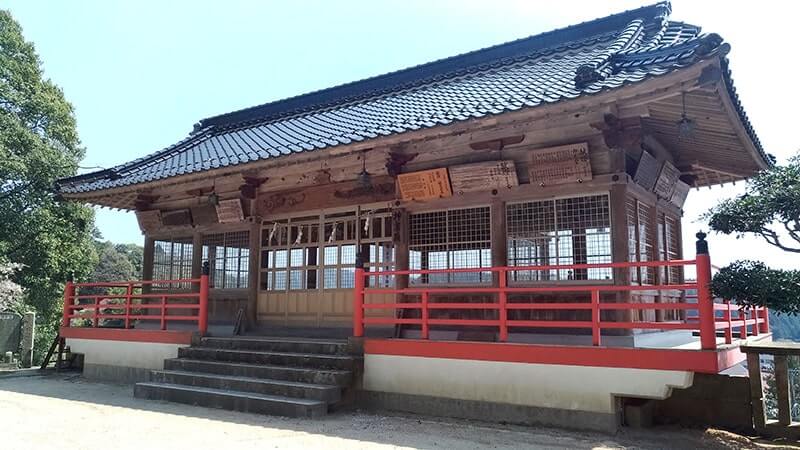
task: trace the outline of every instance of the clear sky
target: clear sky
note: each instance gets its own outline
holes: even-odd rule
[[[477,49],[647,4],[653,1],[468,1],[252,1],[76,0],[70,1],[0,0],[0,7],[10,10],[42,58],[46,75],[60,85],[75,108],[80,136],[87,151],[83,166],[109,167],[161,149],[185,137],[199,119]],[[800,100],[797,78],[800,69],[795,46],[800,2],[704,1],[674,0],[672,18],[701,26],[707,32],[716,32],[732,45],[731,58],[734,81],[747,111],[767,151],[784,161],[799,148],[797,111]],[[773,266],[796,267],[800,258],[778,251],[755,239],[710,236],[712,259],[719,266],[738,258],[766,259]],[[697,217],[717,200],[741,191],[742,183],[692,192],[685,206],[684,237],[686,256],[693,255],[694,231],[706,227]],[[115,242],[143,242],[133,213],[97,210],[97,225],[104,237]]]

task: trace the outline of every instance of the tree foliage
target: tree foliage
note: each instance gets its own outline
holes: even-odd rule
[[[26,302],[37,311],[42,328],[36,331],[45,340],[57,320],[64,281],[72,274],[79,277],[89,273],[96,257],[92,243],[93,213],[91,209],[77,204],[59,201],[52,191],[57,179],[75,174],[83,152],[78,138],[73,110],[58,87],[43,75],[41,64],[32,43],[25,41],[21,28],[7,11],[0,10],[0,258],[23,265],[13,279],[26,289]]]
[[[714,277],[711,286],[713,293],[718,297],[735,300],[737,304],[743,307],[765,306],[777,312],[786,313],[794,315],[800,313],[800,271],[794,270],[782,270],[772,269],[762,262],[748,260],[736,261],[721,269]]]
[[[767,242],[786,251],[800,253],[800,154],[790,159],[786,166],[774,166],[761,172],[748,181],[746,192],[741,196],[723,201],[709,212],[707,216],[711,229],[726,234],[744,235],[748,233],[763,237]]]
[[[19,264],[13,264],[0,261],[0,311],[14,310],[19,308],[24,294],[24,289],[18,284],[14,282],[11,278],[14,273],[21,268]]]
[[[711,229],[721,233],[739,236],[750,234],[762,237],[768,243],[788,252],[800,253],[800,154],[790,159],[787,165],[771,167],[761,172],[748,181],[746,192],[738,197],[726,200],[710,210],[707,215]],[[742,307],[765,306],[777,312],[795,315],[800,313],[800,271],[772,269],[762,262],[741,260],[721,269],[712,281],[712,290],[715,295],[733,300]]]

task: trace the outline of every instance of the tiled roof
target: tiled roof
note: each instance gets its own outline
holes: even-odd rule
[[[451,124],[455,122],[572,99],[605,91],[668,73],[719,53],[723,41],[716,34],[702,35],[699,27],[669,20],[670,3],[659,3],[588,22],[383,75],[202,120],[187,138],[158,152],[113,168],[61,180],[58,185],[62,193],[80,193],[138,184],[228,166],[342,145],[415,130]],[[741,119],[758,147],[759,143],[740,108]]]

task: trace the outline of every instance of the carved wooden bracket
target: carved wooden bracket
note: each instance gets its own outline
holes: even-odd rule
[[[149,209],[152,204],[159,198],[159,196],[147,194],[139,193],[134,201],[134,206],[136,210],[145,210]]]
[[[267,177],[258,178],[258,177],[243,176],[244,183],[239,188],[240,193],[243,198],[248,199],[255,199],[257,190],[260,185],[267,181]]]
[[[401,172],[403,166],[417,157],[419,153],[407,153],[389,152],[389,157],[385,165],[388,174],[392,177],[397,177]]]

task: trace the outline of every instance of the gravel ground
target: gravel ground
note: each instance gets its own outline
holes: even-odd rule
[[[0,448],[12,450],[35,449],[203,449],[326,448],[423,448],[430,449],[473,448],[516,449],[520,448],[587,449],[622,448],[717,448],[730,449],[753,448],[786,448],[770,443],[759,443],[743,437],[715,430],[660,429],[644,431],[625,431],[613,436],[545,428],[498,426],[482,423],[406,415],[378,415],[360,412],[340,412],[318,420],[291,419],[234,412],[132,398],[132,386],[90,382],[76,376],[54,374],[43,376],[0,376]]]

